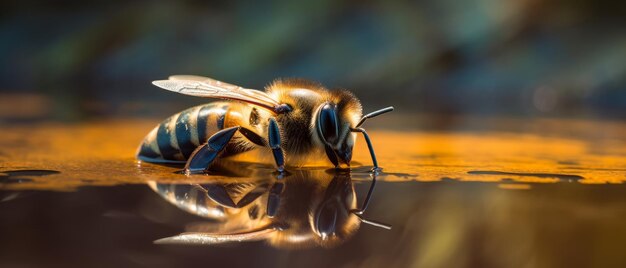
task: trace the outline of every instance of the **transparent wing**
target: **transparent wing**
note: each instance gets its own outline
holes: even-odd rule
[[[255,96],[256,97],[268,102],[279,104],[271,97],[262,91],[251,89],[245,89],[239,86],[219,81],[208,77],[193,75],[174,75],[167,78],[170,80],[190,80],[209,83],[210,84],[216,84],[224,88],[229,89],[241,89]]]
[[[169,77],[169,80],[159,80],[151,82],[157,86],[167,90],[187,95],[202,97],[228,99],[241,101],[262,107],[274,112],[276,108],[281,104],[264,92],[252,89],[248,89],[238,86],[226,83],[206,77],[190,75],[176,75]]]
[[[260,228],[229,233],[217,233],[191,232],[183,233],[175,236],[159,239],[153,242],[159,244],[217,244],[231,242],[252,241],[265,239],[277,231],[271,224]]]

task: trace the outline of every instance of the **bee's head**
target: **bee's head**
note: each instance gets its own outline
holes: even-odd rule
[[[344,240],[351,236],[358,228],[360,223],[358,217],[351,212],[356,206],[356,196],[349,175],[335,176],[326,189],[320,203],[312,210],[309,218],[312,230],[316,234],[316,238],[321,245],[331,246]]]
[[[313,115],[313,135],[316,139],[323,147],[330,161],[336,166],[343,164],[349,165],[352,158],[352,151],[354,146],[356,135],[351,130],[357,123],[361,116],[361,108],[360,104],[356,98],[348,92],[341,91],[336,93],[336,100],[331,100],[321,103]]]

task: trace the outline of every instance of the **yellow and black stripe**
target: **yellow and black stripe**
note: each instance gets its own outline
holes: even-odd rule
[[[179,208],[193,214],[203,217],[214,219],[222,219],[226,217],[225,208],[209,198],[206,193],[207,190],[198,184],[165,184],[152,181],[147,184],[162,197]]]
[[[140,146],[137,156],[140,160],[150,162],[165,162],[176,163],[185,162],[196,148],[205,143],[210,136],[226,127],[227,117],[232,104],[227,102],[215,102],[185,110],[164,120],[148,134]]]

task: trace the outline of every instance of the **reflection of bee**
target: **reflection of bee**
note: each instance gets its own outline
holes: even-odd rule
[[[204,77],[183,75],[171,76],[168,80],[154,81],[153,84],[168,90],[188,95],[235,100],[240,102],[215,102],[188,109],[168,118],[150,132],[139,148],[137,156],[141,161],[167,163],[186,163],[185,172],[201,172],[207,169],[219,155],[228,156],[251,150],[258,147],[270,147],[279,172],[284,170],[285,156],[295,164],[303,164],[307,158],[325,154],[330,161],[337,167],[343,164],[350,165],[356,132],[363,133],[368,145],[375,170],[378,166],[368,135],[360,126],[366,119],[393,110],[392,106],[361,117],[361,103],[352,93],[343,90],[329,91],[319,84],[299,79],[277,80],[267,87],[265,92],[243,88]]]
[[[208,222],[189,226],[186,233],[158,240],[155,243],[211,244],[240,241],[265,240],[276,247],[309,247],[315,245],[331,247],[344,241],[353,235],[360,226],[360,221],[387,228],[387,226],[362,219],[361,215],[370,199],[374,183],[373,183],[362,208],[358,210],[355,191],[349,173],[345,172],[332,175],[321,171],[303,171],[295,174],[285,181],[270,179],[242,182],[215,182],[200,184],[163,184],[152,182],[148,183],[154,190],[171,203],[188,212],[207,218],[219,220],[219,222]],[[279,203],[271,201],[276,198],[282,199]],[[279,204],[272,208],[273,204]]]

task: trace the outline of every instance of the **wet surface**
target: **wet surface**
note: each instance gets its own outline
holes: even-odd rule
[[[0,242],[0,266],[139,266],[162,267],[206,265],[327,267],[367,267],[508,267],[512,266],[553,267],[558,266],[619,267],[626,264],[623,246],[626,234],[626,124],[611,122],[568,121],[543,121],[521,127],[438,130],[372,130],[370,134],[383,170],[376,178],[378,183],[364,218],[393,225],[388,230],[361,223],[349,212],[362,206],[371,182],[369,154],[363,140],[358,141],[351,172],[330,170],[324,162],[313,162],[307,167],[288,167],[288,176],[277,177],[264,152],[255,152],[221,164],[223,168],[206,175],[184,176],[179,167],[139,163],[133,157],[141,138],[160,120],[105,121],[79,124],[49,123],[4,126],[0,136]],[[158,240],[188,231],[221,234],[269,225],[274,227],[271,235],[256,236],[243,242],[206,245],[153,244]],[[320,238],[320,229],[344,231],[340,239],[329,243]],[[285,183],[279,192],[285,197],[276,205],[270,205],[272,189],[279,183]],[[316,224],[315,215],[322,221],[344,215],[334,226]],[[344,200],[327,209],[324,200]]]
[[[469,171],[468,174],[475,175],[483,175],[506,176],[506,175],[513,176],[521,176],[543,178],[555,178],[561,181],[578,181],[585,178],[578,175],[561,174],[543,173],[518,173],[512,172],[490,171]]]
[[[0,233],[4,240],[0,245],[1,267],[12,267],[16,265],[94,267],[129,266],[172,267],[206,265],[241,267],[381,267],[507,267],[525,265],[532,267],[621,267],[626,261],[623,251],[623,243],[626,239],[626,202],[624,185],[534,184],[531,190],[502,190],[492,183],[472,182],[411,183],[379,183],[372,203],[367,213],[369,217],[392,224],[394,228],[389,231],[365,225],[350,239],[332,249],[314,247],[306,250],[286,250],[273,247],[263,241],[207,246],[154,245],[153,241],[180,233],[192,223],[203,221],[200,217],[184,212],[164,200],[147,186],[139,185],[104,187],[87,187],[75,192],[26,191],[8,201],[0,202]],[[357,184],[357,191],[366,191],[367,185]]]
[[[393,131],[372,130],[371,137],[384,172],[378,178],[382,181],[439,181],[443,178],[465,181],[480,181],[495,182],[508,178],[517,182],[552,183],[564,180],[587,184],[610,183],[622,183],[626,177],[626,124],[607,122],[564,121],[537,122],[541,127],[526,125],[526,130],[514,129],[510,131],[499,130]],[[4,126],[0,135],[0,173],[34,170],[46,170],[59,172],[42,176],[26,173],[19,177],[32,179],[31,184],[3,185],[4,189],[26,189],[69,190],[82,186],[92,186],[134,183],[144,183],[149,180],[181,180],[171,174],[180,168],[138,163],[134,157],[138,144],[159,120],[107,121],[78,124],[44,123],[33,125]],[[359,138],[354,154],[353,170],[358,172],[367,171],[371,164],[365,143]],[[266,166],[259,166],[270,170],[269,152],[254,152],[236,159],[242,162],[257,163],[261,158]],[[326,169],[328,162],[311,162],[311,168]],[[191,180],[204,178],[192,176]]]

